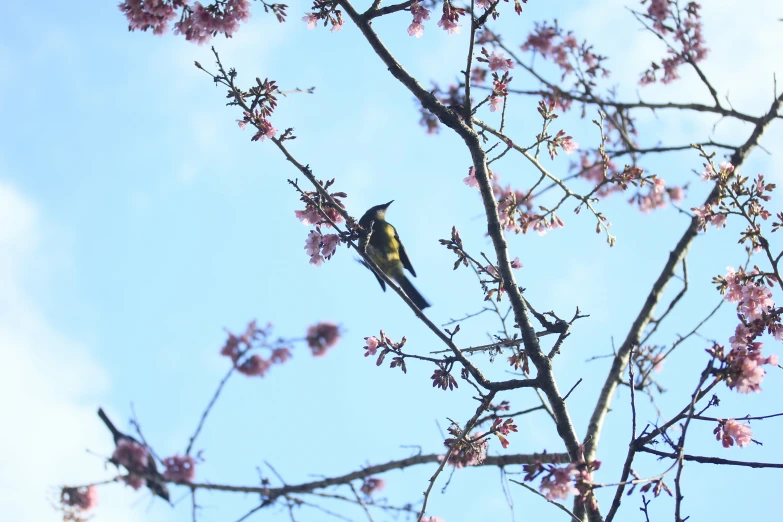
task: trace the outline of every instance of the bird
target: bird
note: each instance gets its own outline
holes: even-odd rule
[[[430,306],[426,299],[421,295],[405,275],[404,269],[408,270],[416,278],[416,273],[395,228],[385,220],[387,210],[394,200],[387,203],[371,207],[359,220],[359,224],[370,236],[366,249],[368,255],[388,277],[397,282],[414,304],[421,310]],[[385,293],[387,284],[376,273],[375,275]],[[369,267],[363,260],[362,262],[365,266]]]
[[[165,483],[165,478],[158,472],[154,457],[150,454],[147,460],[147,469],[141,470],[144,474],[142,478],[144,478],[147,486],[153,494],[165,500],[170,503],[170,497],[168,489]],[[98,408],[98,415],[111,432],[116,446],[123,440],[132,442],[146,448],[134,438],[119,431],[105,413],[102,408]],[[111,461],[116,465],[119,464],[112,459]],[[127,470],[132,474],[133,470]]]

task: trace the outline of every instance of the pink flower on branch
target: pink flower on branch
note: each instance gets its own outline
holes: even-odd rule
[[[306,338],[309,346],[312,352],[313,356],[319,357],[325,355],[327,351],[336,345],[340,338],[340,330],[338,325],[334,323],[324,321],[308,327]]]
[[[383,490],[385,486],[385,482],[383,479],[375,477],[369,477],[364,479],[363,483],[360,489],[366,496],[371,496],[373,493],[378,492]]]
[[[366,353],[363,355],[366,357],[372,355],[372,356],[376,355],[378,347],[382,345],[381,340],[374,336],[370,336],[365,338],[366,343],[364,347],[362,348],[366,350]]]
[[[482,47],[481,52],[482,56],[476,58],[477,61],[487,63],[490,71],[495,72],[499,70],[506,72],[514,68],[513,60],[505,58],[503,51],[496,51],[489,53],[486,48]]]
[[[93,485],[79,488],[67,487],[62,488],[60,501],[62,505],[72,507],[84,511],[92,510],[97,504],[97,488]]]
[[[192,7],[188,7],[182,20],[174,24],[174,33],[184,35],[188,41],[193,41],[199,44],[206,43],[214,36],[221,32],[230,38],[239,28],[240,24],[248,21],[251,15],[249,0],[227,0],[223,2],[216,2],[205,7],[199,2],[195,2]]]
[[[330,32],[336,32],[341,30],[344,23],[341,12],[337,3],[331,0],[314,0],[312,7],[313,11],[305,14],[302,18],[303,22],[307,23],[309,30],[314,29],[317,25],[319,21],[323,20],[324,26],[331,24]]]
[[[259,377],[264,377],[272,365],[270,361],[263,359],[259,354],[253,354],[236,367],[239,372],[247,376],[252,377],[256,376]]]
[[[423,22],[430,19],[430,11],[426,8],[422,6],[416,1],[410,6],[410,10],[413,17],[413,20],[411,24],[408,28],[408,32],[409,36],[414,36],[419,39],[423,34],[424,30]]]
[[[163,474],[164,478],[167,480],[179,482],[191,482],[195,476],[195,460],[189,455],[179,456],[181,455],[176,455],[163,459],[163,463],[166,468]]]
[[[162,35],[167,31],[169,22],[177,18],[177,10],[185,6],[186,2],[181,0],[127,0],[119,4],[119,8],[125,15],[129,23],[128,30],[133,31],[137,30],[146,31],[151,28],[155,35]]]
[[[752,431],[749,425],[740,423],[733,419],[718,420],[718,425],[713,432],[716,436],[716,440],[721,441],[723,447],[728,449],[736,443],[738,447],[744,447],[752,441]]]
[[[311,30],[315,28],[318,22],[318,18],[316,14],[311,12],[302,17],[302,22],[303,20],[306,24],[307,22],[308,30]]]
[[[118,464],[123,466],[129,470],[142,470],[147,468],[150,456],[148,450],[140,444],[127,438],[119,439],[111,459]]]
[[[461,26],[457,23],[460,16],[465,15],[465,9],[453,7],[448,0],[443,5],[443,14],[437,25],[450,34],[460,34]]]

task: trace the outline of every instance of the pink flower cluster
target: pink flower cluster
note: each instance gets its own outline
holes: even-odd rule
[[[726,355],[724,361],[727,365],[726,372],[726,379],[729,389],[735,389],[740,393],[760,392],[762,383],[766,372],[761,366],[767,364],[777,365],[779,361],[775,353],[765,359],[761,352],[763,344],[759,342],[753,342],[744,348],[734,348]]]
[[[62,488],[61,495],[61,504],[82,511],[88,511],[94,508],[97,504],[97,488],[92,485],[91,486],[78,488],[68,487]]]
[[[150,456],[148,450],[140,444],[128,438],[123,438],[118,441],[114,452],[111,459],[118,464],[126,467],[129,471],[146,469],[148,465]]]
[[[419,39],[423,34],[424,28],[423,22],[430,19],[430,11],[426,8],[420,5],[418,1],[416,1],[410,6],[410,10],[413,17],[413,20],[411,24],[408,28],[408,32],[409,36],[414,36]]]
[[[313,11],[305,14],[301,20],[306,23],[310,31],[315,28],[320,20],[324,20],[324,25],[331,23],[332,26],[329,32],[340,32],[344,24],[342,17],[342,13],[338,8],[337,2],[330,0],[314,0],[313,5]]]
[[[169,22],[177,17],[177,10],[186,5],[189,0],[126,0],[119,4],[119,8],[125,15],[129,23],[129,31],[139,30],[144,31],[151,29],[155,35],[162,35],[167,31]]]
[[[458,443],[458,441],[462,433],[460,429],[453,426],[447,430],[454,436],[444,440],[444,445],[448,448],[453,448],[446,463],[458,469],[465,467],[479,465],[485,460],[488,446],[488,440],[482,432],[475,433],[472,437],[469,434],[465,439]]]
[[[285,363],[291,356],[290,348],[286,346],[261,344],[272,351],[267,360],[257,354],[247,357],[239,364],[239,360],[253,347],[253,342],[260,338],[265,339],[269,336],[270,323],[266,329],[259,329],[254,319],[248,325],[244,334],[238,336],[227,330],[228,338],[221,350],[221,355],[229,357],[238,371],[245,375],[263,377],[272,365]]]
[[[452,7],[450,0],[446,0],[443,5],[442,16],[438,24],[439,27],[448,32],[448,34],[460,34],[461,26],[457,23],[461,15],[465,15],[465,10],[461,8]]]
[[[378,492],[383,490],[385,486],[385,481],[382,479],[374,477],[369,477],[364,479],[363,483],[360,489],[366,496],[371,496],[373,493]]]
[[[724,283],[721,289],[725,299],[730,302],[736,302],[739,311],[747,321],[752,322],[762,319],[764,314],[769,313],[775,306],[771,293],[769,289],[756,283],[752,278],[759,274],[755,269],[747,275],[742,269],[735,271],[730,265],[723,279]]]
[[[610,74],[602,65],[605,57],[597,55],[592,52],[592,47],[584,43],[580,45],[572,32],[565,32],[560,28],[555,20],[554,25],[536,22],[534,31],[529,34],[527,39],[521,47],[522,51],[530,51],[541,54],[544,58],[552,61],[563,71],[563,78],[576,71],[575,63],[581,62],[579,69],[587,76],[592,78],[597,77],[599,73],[605,77]]]
[[[542,477],[539,490],[550,501],[566,499],[571,492],[577,495],[579,503],[589,506],[593,509],[598,507],[592,491],[593,471],[600,469],[602,463],[598,460],[586,462],[582,456],[579,461],[570,463],[564,466],[560,467],[555,464],[544,464],[538,461],[523,466],[524,476],[523,481],[531,481],[540,476]]]
[[[729,448],[736,443],[738,447],[743,447],[752,441],[752,431],[749,425],[740,423],[733,419],[722,420],[718,419],[718,424],[713,432],[716,436],[716,440],[720,440],[724,448]]]
[[[652,183],[645,183],[648,187],[647,193],[638,192],[629,199],[629,203],[633,204],[637,204],[640,211],[647,214],[654,210],[665,207],[667,203],[665,197],[667,196],[672,203],[679,203],[683,198],[685,190],[681,187],[667,187],[664,179],[656,176],[652,178]]]
[[[167,480],[178,482],[191,482],[195,476],[195,461],[191,456],[187,455],[182,456],[178,455],[174,455],[163,459],[163,463],[166,468],[162,476]]]
[[[694,2],[690,2],[678,13],[671,13],[672,4],[666,0],[652,0],[648,8],[648,14],[653,21],[653,27],[661,37],[669,33],[669,27],[664,23],[668,20],[670,25],[675,26],[674,37],[681,48],[680,52],[669,48],[669,56],[661,60],[661,65],[654,63],[644,73],[639,83],[644,86],[658,81],[656,74],[658,70],[663,69],[663,77],[659,80],[665,84],[671,83],[679,78],[678,68],[685,63],[695,64],[705,59],[709,51],[705,46],[702,31],[702,24],[699,11],[700,5]]]
[[[511,431],[518,432],[518,427],[514,424],[514,420],[510,418],[504,421],[497,417],[493,422],[490,432],[496,436],[504,449],[509,446],[509,442],[504,435],[509,435]]]
[[[240,120],[236,120],[241,130],[245,129],[248,123],[252,123],[257,131],[251,138],[251,141],[263,141],[274,138],[277,130],[265,116],[256,111],[256,114],[252,115],[248,112],[244,112],[244,117]],[[273,108],[275,104],[274,98],[272,98]]]
[[[503,187],[499,182],[499,175],[494,174],[491,180],[493,192],[498,203],[498,212],[501,223],[505,230],[516,233],[526,233],[530,229],[537,231],[540,235],[544,235],[550,230],[554,230],[564,226],[564,222],[554,213],[550,214],[548,218],[541,214],[533,212],[533,197],[517,189],[513,189],[509,186]],[[478,186],[472,166],[468,176],[464,181],[468,186]]]
[[[251,15],[249,0],[226,0],[222,2],[216,2],[205,7],[199,2],[195,2],[185,15],[182,20],[174,24],[174,33],[184,35],[188,41],[192,41],[200,45],[208,42],[211,38],[219,33],[223,33],[227,37],[231,37],[239,28],[241,22],[247,22]]]
[[[305,247],[306,254],[310,257],[310,263],[319,266],[323,264],[325,260],[329,260],[336,252],[336,248],[340,242],[340,236],[336,234],[321,234],[319,226],[315,230],[311,230],[306,240]]]
[[[308,202],[304,211],[300,210],[295,210],[295,214],[296,218],[306,225],[321,225],[331,229],[332,224],[323,217],[320,210]],[[339,211],[330,206],[324,206],[322,210],[335,225],[345,221]]]
[[[332,348],[336,345],[340,338],[340,330],[338,325],[334,323],[324,321],[308,327],[306,338],[308,345],[312,352],[313,356],[319,357],[324,355]]]
[[[420,522],[445,522],[445,519],[441,518],[442,517],[433,516],[429,517],[423,516],[420,520]]]
[[[778,365],[778,356],[774,354],[768,357],[762,355],[763,343],[755,340],[766,330],[778,340],[783,340],[783,329],[780,322],[781,311],[777,309],[770,290],[756,281],[764,281],[756,269],[747,274],[741,269],[737,271],[728,266],[726,275],[715,279],[721,292],[726,300],[737,304],[738,315],[740,322],[735,329],[735,333],[730,339],[732,349],[726,354],[723,346],[717,344],[707,351],[725,364],[724,370],[726,382],[730,389],[735,389],[740,393],[761,392],[760,385],[766,373],[762,366],[767,364]]]
[[[578,493],[578,490],[574,487],[573,482],[574,477],[577,473],[575,464],[569,464],[563,467],[559,467],[553,466],[548,469],[548,473],[544,474],[539,487],[539,491],[550,501],[559,500],[566,500],[571,493]]]

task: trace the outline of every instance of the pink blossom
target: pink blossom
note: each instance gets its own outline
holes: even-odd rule
[[[506,59],[502,51],[496,51],[491,54],[488,58],[488,64],[491,71],[497,71],[500,69],[504,71],[508,71],[514,67],[514,62],[510,59]]]
[[[724,299],[730,302],[737,302],[741,300],[742,296],[742,281],[741,274],[735,271],[732,266],[728,266],[726,275],[724,277],[728,285],[725,294]]]
[[[652,366],[653,371],[657,372],[661,372],[663,369],[664,363],[665,361],[664,356],[662,353],[658,353],[660,354],[655,355],[652,360],[653,368]]]
[[[716,440],[720,440],[724,448],[729,448],[736,442],[737,446],[743,447],[752,441],[752,431],[749,425],[740,423],[733,419],[728,419],[724,421],[719,419],[718,427],[713,431],[716,435]]]
[[[181,7],[184,2],[175,0],[170,3],[160,0],[127,0],[119,4],[119,8],[125,15],[128,20],[130,31],[138,30],[145,31],[152,28],[154,34],[161,35],[165,33],[168,29],[168,23],[177,17],[176,8]]]
[[[430,11],[426,8],[420,5],[418,1],[416,1],[410,6],[410,10],[413,17],[414,22],[422,22],[430,19]]]
[[[308,30],[312,30],[316,27],[318,22],[318,18],[316,14],[311,12],[307,13],[303,18],[302,16],[302,21],[307,23],[308,25]]]
[[[510,264],[512,269],[520,269],[524,266],[523,265],[520,261],[519,257],[515,257],[514,260],[512,260]]]
[[[570,464],[564,467],[552,467],[547,475],[543,475],[539,490],[549,501],[558,500],[564,500],[568,498],[569,493],[576,493],[577,491],[572,482],[572,476],[575,471],[575,464]]]
[[[446,522],[443,518],[435,516],[431,516],[433,517],[422,517],[419,522]]]
[[[408,27],[408,32],[409,36],[414,36],[419,39],[423,35],[424,29],[424,25],[419,22],[414,22]]]
[[[239,345],[240,339],[236,336],[230,332],[228,332],[229,337],[224,345],[221,349],[221,355],[230,357],[235,363],[239,355]]]
[[[138,490],[142,488],[146,485],[146,480],[143,478],[136,475],[130,474],[130,475],[122,477],[122,479],[127,485],[131,487],[135,490]]]
[[[369,496],[376,492],[382,491],[385,486],[385,482],[383,479],[374,477],[369,477],[364,479],[364,481],[360,489],[365,495]]]
[[[305,249],[306,253],[310,256],[310,263],[319,266],[324,263],[324,258],[320,255],[321,243],[321,234],[315,230],[311,230],[306,240]]]
[[[318,224],[321,220],[321,216],[317,210],[313,207],[308,206],[305,211],[298,210],[294,210],[296,218],[306,225],[313,225]]]
[[[465,467],[480,465],[484,460],[486,456],[488,444],[488,439],[483,437],[484,433],[478,432],[469,437],[470,441],[464,440],[456,447],[454,448],[449,456],[447,463],[458,469]],[[449,438],[444,441],[444,445],[448,447],[456,443],[457,438]]]
[[[779,359],[775,354],[765,359],[761,352],[763,345],[759,342],[752,342],[745,348],[734,348],[725,356],[726,367],[726,381],[729,388],[745,394],[753,392],[761,392],[761,384],[766,373],[761,365],[770,364],[776,365]]]
[[[277,131],[267,119],[261,119],[258,123],[258,130],[256,134],[251,138],[251,141],[263,141],[268,138],[273,138]]]
[[[721,162],[719,166],[720,171],[726,174],[731,174],[734,170],[734,165],[728,162]]]
[[[366,345],[362,348],[366,350],[365,357],[372,355],[372,356],[376,355],[377,349],[380,344],[380,340],[375,336],[365,337]]]
[[[112,460],[119,464],[124,466],[129,470],[137,470],[144,469],[148,466],[149,458],[149,452],[145,447],[133,440],[126,438],[121,438],[117,444],[115,450],[112,456]]]
[[[182,20],[174,24],[174,34],[184,34],[187,40],[202,44],[210,40],[212,36],[218,33],[223,33],[227,37],[231,37],[239,28],[241,22],[246,22],[250,17],[250,0],[226,0],[223,4],[212,4],[205,8],[200,2],[195,2],[190,9],[190,14],[185,16]]]
[[[731,336],[729,340],[731,345],[733,349],[744,349],[748,347],[750,337],[750,333],[749,329],[742,324],[738,324],[735,330],[735,334]]]
[[[678,203],[682,201],[684,197],[684,192],[683,187],[679,186],[672,187],[666,188],[668,194],[671,201],[675,203]]]
[[[491,97],[490,95],[490,107],[489,107],[491,112],[496,112],[502,109],[502,102],[504,98],[499,96],[492,95]]]
[[[492,0],[476,0],[476,8],[481,9],[488,9],[492,4]]]
[[[419,38],[423,35],[424,29],[423,21],[430,19],[430,11],[426,8],[420,5],[417,1],[410,6],[410,10],[413,17],[413,20],[408,29],[408,34],[417,38]]]
[[[475,167],[471,166],[467,177],[462,180],[468,187],[478,188],[478,182],[475,176]]]
[[[61,502],[63,505],[70,506],[83,511],[88,511],[94,508],[97,504],[97,488],[93,485],[89,485],[91,486],[78,488],[68,487],[63,488],[61,494]]]
[[[567,136],[561,140],[561,147],[565,153],[570,155],[576,151],[579,146],[577,142],[573,140],[571,136]]]
[[[440,21],[439,21],[437,25],[450,34],[459,34],[461,30],[461,26],[455,21],[449,20],[444,13]]]
[[[195,460],[189,455],[180,456],[180,454],[163,459],[163,463],[166,468],[163,474],[164,478],[167,480],[178,482],[191,482],[195,476]]]
[[[259,354],[253,354],[242,362],[237,368],[239,372],[247,376],[254,376],[263,377],[267,372],[271,366],[271,362],[264,360]]]
[[[337,32],[341,31],[344,24],[344,22],[340,19],[336,20],[332,20],[332,28],[331,26],[330,32]]]
[[[661,33],[666,33],[668,31],[663,23],[670,14],[669,5],[669,0],[651,0],[650,4],[648,7],[648,14],[654,22],[653,27]]]
[[[340,330],[337,324],[330,322],[321,322],[308,327],[306,338],[313,355],[317,357],[325,355],[327,351],[336,345],[340,337]]]
[[[270,358],[270,362],[277,364],[282,364],[286,362],[290,359],[292,355],[290,349],[287,347],[282,347],[273,349]]]
[[[340,243],[340,239],[339,235],[335,234],[326,234],[322,236],[322,244],[323,244],[321,252],[325,259],[329,259],[335,254],[336,248]]]
[[[760,286],[752,282],[748,282],[741,290],[741,297],[739,309],[749,321],[754,321],[762,318],[762,314],[767,313],[775,304],[771,297],[771,291],[766,287]]]

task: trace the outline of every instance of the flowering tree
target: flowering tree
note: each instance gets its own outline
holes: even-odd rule
[[[687,434],[712,430],[716,447],[734,451],[754,442],[751,423],[783,414],[732,415],[721,410],[718,393],[759,394],[767,372],[778,365],[778,356],[763,344],[783,340],[782,307],[776,306],[773,291],[779,289],[781,250],[773,246],[774,233],[783,225],[783,212],[774,213],[770,202],[776,186],[759,173],[743,173],[743,166],[768,127],[780,119],[783,95],[776,92],[765,113],[756,116],[733,109],[700,67],[710,54],[702,33],[701,5],[667,0],[646,0],[627,15],[666,46],[666,55],[639,73],[638,85],[675,84],[686,69],[696,73],[709,96],[709,103],[624,101],[602,83],[610,74],[607,57],[556,22],[536,22],[519,42],[492,30],[499,17],[524,17],[523,2],[475,0],[468,3],[411,1],[383,6],[381,0],[360,8],[347,0],[316,0],[302,19],[309,29],[355,26],[390,74],[416,98],[425,133],[454,133],[472,158],[459,179],[478,192],[492,253],[478,253],[473,245],[482,238],[463,238],[455,226],[439,241],[454,257],[453,270],[472,270],[483,297],[480,310],[438,327],[405,293],[367,248],[375,226],[363,227],[349,209],[351,187],[341,187],[338,178],[323,181],[314,160],[294,156],[287,144],[299,136],[274,117],[285,78],[242,83],[239,74],[212,48],[213,65],[194,64],[223,89],[240,129],[282,154],[307,184],[288,180],[302,201],[294,216],[310,228],[303,247],[312,264],[321,266],[343,249],[353,249],[366,267],[399,296],[442,345],[425,355],[424,342],[396,334],[367,332],[364,356],[398,372],[420,364],[432,370],[432,387],[447,391],[469,386],[475,393],[475,411],[468,419],[450,420],[441,452],[393,460],[304,483],[288,484],[280,477],[246,485],[213,483],[197,478],[200,458],[195,444],[226,382],[236,374],[259,378],[291,359],[293,346],[304,343],[319,358],[336,345],[342,332],[337,324],[323,321],[310,327],[303,338],[274,338],[271,328],[251,322],[241,336],[230,333],[219,353],[231,362],[183,451],[159,458],[134,419],[135,434],[123,433],[100,411],[117,447],[108,461],[119,470],[115,481],[170,501],[170,489],[181,489],[189,494],[193,520],[202,517],[197,495],[204,491],[258,495],[258,505],[239,519],[283,505],[294,521],[296,509],[338,499],[350,515],[370,519],[404,514],[417,521],[443,521],[429,506],[430,495],[446,470],[465,475],[472,468],[498,468],[507,484],[530,490],[562,509],[562,520],[612,520],[640,508],[649,521],[649,497],[669,496],[676,521],[689,517],[683,482],[686,464],[781,469],[782,463],[694,454],[686,443]],[[644,296],[622,296],[623,306],[643,305],[626,327],[627,334],[600,367],[605,376],[601,390],[589,399],[589,423],[576,426],[568,400],[580,383],[559,384],[554,371],[560,354],[578,341],[572,330],[587,314],[538,311],[519,282],[531,287],[544,281],[524,277],[523,259],[508,253],[512,237],[534,231],[558,241],[556,230],[565,226],[564,211],[573,208],[579,220],[590,220],[611,247],[617,241],[603,205],[617,195],[645,214],[670,206],[687,216],[685,230],[670,230],[672,250]],[[249,0],[224,0],[207,6],[187,0],[128,0],[119,5],[132,31],[173,32],[201,45],[221,34],[230,38],[251,15]],[[417,41],[428,30],[470,33],[464,66],[453,85],[426,90],[395,56],[372,25],[384,16]],[[747,124],[747,132],[728,144],[696,136],[688,143],[653,143],[656,137],[638,136],[637,119],[650,111],[712,114]],[[680,348],[701,343],[704,353],[701,368],[670,368],[690,383],[692,392],[678,398],[678,406],[645,423],[636,412],[641,395],[653,400],[663,391],[655,376]],[[738,241],[745,251],[726,246],[727,263],[739,266],[720,274],[688,274],[688,250],[701,234],[734,222],[741,226]],[[658,340],[659,329],[678,307],[692,279],[712,279],[721,297],[699,310],[687,310],[694,327],[673,341]],[[644,166],[654,157],[687,150],[710,194],[699,204],[680,206],[690,185],[686,178],[667,181]],[[400,505],[378,499],[388,471],[423,466],[432,471],[420,497]],[[630,437],[626,448],[598,448],[607,417],[621,386],[628,389]],[[553,424],[559,439],[546,448],[525,448],[517,420],[538,410]],[[99,484],[63,486],[61,502],[65,520],[80,520],[95,506]],[[485,312],[496,315],[498,330],[487,344],[466,346],[459,340],[475,316]],[[730,338],[704,341],[706,323],[724,303],[735,311]],[[596,126],[594,134],[577,137],[556,125],[560,115],[577,110]],[[516,113],[511,107],[535,107],[539,131],[532,137],[510,132]],[[625,461],[615,469],[601,466],[601,453],[622,451]],[[263,11],[286,23],[286,5],[261,1]],[[526,175],[504,185],[497,169],[522,169]],[[575,158],[567,169],[549,166],[560,153]],[[665,289],[678,280],[683,287],[665,301]],[[521,393],[534,391],[538,402],[531,407]],[[492,367],[508,367],[516,374],[510,379]],[[455,175],[444,176],[443,183],[454,183]],[[494,444],[501,446],[498,455],[489,454]],[[675,178],[687,169],[670,169]],[[428,22],[439,15],[437,30]]]

